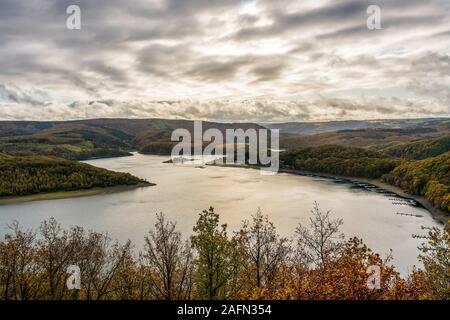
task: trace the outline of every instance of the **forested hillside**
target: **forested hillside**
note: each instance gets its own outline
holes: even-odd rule
[[[410,193],[423,196],[428,200],[436,207],[446,211],[450,213],[450,151],[442,155],[424,160],[407,162],[399,166],[390,174],[386,176],[386,181],[400,187]]]
[[[130,156],[131,153],[120,148],[114,147],[99,147],[91,141],[87,140],[85,141],[81,139],[77,140],[60,138],[56,141],[48,141],[48,138],[36,138],[16,138],[0,139],[0,151],[3,153],[15,156],[30,156],[34,155],[53,156],[73,160],[84,160],[97,158],[114,157]]]
[[[121,185],[135,185],[146,182],[127,173],[119,173],[99,168],[86,164],[52,157],[34,156],[29,156],[17,157],[0,154],[0,196],[30,195],[31,194],[88,189],[96,187],[109,187]]]
[[[378,178],[391,171],[402,162],[402,160],[388,157],[380,153],[373,151],[360,148],[347,147],[332,145],[306,148],[291,149],[281,154],[280,162],[282,167],[300,170],[357,177]]]
[[[410,159],[419,160],[440,155],[449,151],[450,151],[450,135],[442,137],[427,139],[406,143],[402,143],[382,150],[384,154],[395,157],[400,157]]]

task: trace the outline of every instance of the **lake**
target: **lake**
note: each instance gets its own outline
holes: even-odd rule
[[[412,238],[412,234],[426,235],[426,231],[420,227],[440,226],[424,208],[404,204],[402,199],[395,200],[392,196],[356,187],[353,183],[338,183],[332,179],[302,176],[280,173],[273,176],[261,176],[259,170],[227,167],[205,167],[183,166],[163,163],[168,157],[135,154],[131,157],[92,160],[85,163],[117,171],[127,172],[157,184],[153,187],[148,187],[117,193],[78,198],[20,203],[0,206],[0,237],[8,231],[8,225],[16,219],[25,228],[37,228],[42,220],[54,217],[65,227],[79,225],[91,230],[107,232],[114,238],[122,242],[130,239],[140,248],[149,229],[155,223],[155,213],[163,212],[169,220],[177,221],[177,226],[186,238],[191,234],[199,212],[213,206],[220,215],[222,222],[226,222],[231,230],[238,230],[243,219],[248,219],[259,209],[271,219],[281,236],[292,237],[298,223],[307,224],[314,201],[318,202],[322,210],[332,210],[332,217],[344,219],[342,230],[347,237],[358,236],[368,245],[383,256],[393,249],[394,263],[400,272],[405,273],[411,270],[413,265],[418,265],[418,247],[423,240]],[[421,215],[422,217],[401,216],[398,212]]]

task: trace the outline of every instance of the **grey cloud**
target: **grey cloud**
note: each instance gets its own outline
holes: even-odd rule
[[[11,104],[0,104],[0,119],[17,120],[21,119],[38,120],[43,118],[52,120],[114,117],[149,118],[165,118],[206,119],[218,121],[245,121],[256,122],[279,121],[299,121],[312,119],[321,120],[331,120],[344,117],[348,119],[379,119],[388,116],[392,118],[400,118],[434,116],[444,116],[449,109],[429,101],[421,101],[393,98],[375,98],[361,97],[357,99],[353,98],[341,98],[320,97],[310,100],[298,100],[294,101],[262,99],[250,100],[223,100],[163,102],[149,101],[77,101],[69,105],[47,104],[42,106],[31,113],[26,105],[14,106],[15,112],[11,115]]]
[[[123,70],[121,70],[115,66],[109,65],[102,60],[90,60],[83,63],[83,67],[90,71],[93,71],[98,73],[114,81],[120,81],[124,82],[128,80],[128,78],[127,73]]]
[[[446,38],[448,39],[450,36],[450,29],[449,31],[445,31],[436,33],[432,35],[434,37],[441,38],[439,37]]]
[[[299,44],[292,47],[291,48],[288,53],[291,54],[308,53],[306,52],[316,51],[314,50],[318,49],[318,45],[316,43],[310,42],[303,42]]]
[[[281,9],[272,11],[270,16],[274,23],[267,26],[244,28],[236,32],[234,38],[243,40],[252,38],[267,37],[281,35],[286,32],[315,26],[321,30],[325,29],[332,30],[339,26],[342,31],[337,31],[335,35],[340,36],[346,31],[353,33],[360,33],[368,30],[365,25],[367,17],[366,12],[369,5],[377,4],[381,6],[383,12],[394,12],[400,9],[404,11],[422,5],[424,1],[412,0],[373,1],[359,0],[335,1],[331,4],[310,10],[291,13],[283,13]],[[439,15],[434,14],[430,16],[417,17],[413,16],[404,17],[397,15],[387,20],[382,20],[388,25],[402,25],[422,23],[430,24],[435,23],[437,18],[442,19],[445,15],[442,13]],[[328,36],[329,38],[336,31],[331,31]],[[348,23],[353,24],[349,28]]]
[[[362,23],[327,33],[318,34],[317,39],[322,40],[345,40],[353,42],[361,38],[372,38],[375,36],[380,36],[380,32],[386,35],[391,34],[393,29],[406,29],[412,26],[416,28],[426,26],[432,26],[445,17],[440,14],[428,15],[421,17],[400,17],[386,18],[382,19],[382,30],[370,30]]]
[[[267,26],[246,28],[238,31],[235,35],[235,38],[240,39],[246,39],[256,37],[273,36],[294,29],[307,26],[312,24],[319,25],[329,25],[335,23],[337,20],[348,19],[357,15],[361,15],[361,12],[365,12],[367,5],[360,1],[342,2],[341,2],[331,6],[327,6],[305,12],[293,13],[286,14],[277,11],[272,13],[273,24]]]
[[[36,91],[32,93],[28,93],[24,91],[19,88],[12,86],[7,86],[4,84],[0,84],[0,101],[12,102],[18,104],[28,104],[34,106],[41,105],[45,105],[44,101],[35,97],[38,95],[42,96],[44,92],[40,91]]]
[[[222,81],[227,81],[234,78],[240,67],[246,64],[246,62],[238,59],[239,60],[221,61],[207,61],[201,64],[197,64],[191,69],[183,74],[193,78],[202,81],[215,81],[213,82]]]
[[[399,102],[400,107],[391,109],[393,93],[385,93],[385,99],[361,99],[356,92],[390,86],[395,87],[412,99],[421,98],[429,104],[429,115],[449,113],[448,92],[450,71],[448,51],[450,44],[450,6],[448,0],[383,0],[287,1],[257,0],[254,5],[258,9],[241,11],[248,1],[232,0],[126,0],[76,0],[49,0],[43,1],[1,0],[0,8],[0,83],[15,84],[2,87],[1,117],[26,117],[26,108],[39,107],[39,111],[30,116],[50,117],[119,116],[156,116],[230,118],[236,120],[242,118],[314,119],[329,116],[354,117],[390,114],[395,117],[402,114],[417,115],[428,113],[421,102],[414,100],[412,107],[404,99]],[[365,27],[366,9],[369,4],[379,4],[382,9],[383,29],[372,32]],[[65,28],[66,6],[77,3],[82,8],[82,30],[70,31]],[[305,97],[315,97],[319,94],[332,95],[352,92],[347,100],[334,99],[327,102],[320,99],[310,101]],[[223,95],[237,100],[238,109],[233,109],[233,103],[214,99]],[[192,103],[189,99],[207,99],[206,103]],[[241,97],[254,97],[244,104]],[[266,100],[254,98],[263,95],[271,98]],[[68,106],[68,101],[79,101]],[[45,94],[36,91],[38,86]]]
[[[427,54],[419,58],[411,63],[411,68],[416,71],[421,71],[424,73],[434,73],[435,75],[439,75],[443,77],[450,77],[450,55],[444,54],[439,54],[428,52]]]
[[[279,62],[274,64],[270,63],[266,65],[258,66],[252,69],[251,72],[258,78],[254,81],[259,82],[272,81],[272,80],[280,78],[281,75],[283,71],[286,67],[284,63]]]

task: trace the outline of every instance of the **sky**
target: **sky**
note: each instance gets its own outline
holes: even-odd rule
[[[450,0],[202,0],[0,0],[0,120],[62,120],[106,117],[199,119],[219,121],[240,121],[263,122],[440,117],[450,117]],[[69,5],[78,5],[81,10],[81,30],[69,30],[65,24],[70,15],[65,12]],[[381,10],[381,30],[368,30],[368,5],[378,5]]]

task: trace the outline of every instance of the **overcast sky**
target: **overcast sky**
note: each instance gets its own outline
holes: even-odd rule
[[[67,0],[0,0],[0,119],[23,119],[42,120],[108,117],[150,117],[204,119],[227,121],[295,121],[427,117],[450,116],[450,0],[247,0]],[[81,30],[66,29],[66,8],[73,3],[81,8]],[[367,30],[367,8],[372,3],[381,7],[382,30]]]

